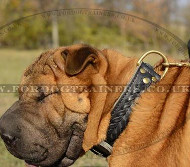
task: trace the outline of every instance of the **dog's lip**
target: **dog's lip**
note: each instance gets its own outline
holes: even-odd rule
[[[34,160],[35,158],[30,159],[29,157],[25,157],[21,156],[19,152],[16,152],[18,151],[14,149],[13,151],[13,148],[6,145],[7,149],[15,156],[20,159],[24,160],[26,163],[27,167],[36,167],[40,166],[38,164],[43,161],[47,159],[48,155],[48,149],[39,144],[34,143],[34,145],[38,146],[39,147],[43,150],[40,154],[40,156],[41,158],[35,161]],[[33,151],[34,153],[37,151]],[[14,154],[15,152],[16,154],[16,155]]]
[[[41,155],[47,155],[44,157],[45,158],[40,161],[36,161],[36,162],[32,160],[25,160],[27,159],[24,160],[26,165],[26,167],[41,167],[41,164],[44,163],[44,160],[45,162],[48,157],[48,149]],[[65,157],[65,152],[62,157],[49,166],[48,164],[49,167],[52,166],[58,166],[61,162],[62,158]]]
[[[55,163],[49,166],[50,167],[55,167],[62,166],[63,159],[64,160],[66,159],[70,161],[69,163],[68,161],[66,166],[64,165],[66,167],[67,166],[73,165],[72,164],[76,161],[69,158],[64,154],[64,156],[60,158],[60,159],[55,162],[53,162]],[[37,166],[28,166],[31,167],[39,167]]]
[[[26,166],[27,167],[39,167],[37,166],[28,164],[25,160]]]
[[[29,167],[36,167],[41,165],[37,165],[40,163],[46,160],[48,156],[48,151],[46,148],[42,154],[41,153],[42,159],[41,157],[40,161],[26,160],[25,161],[28,166]]]

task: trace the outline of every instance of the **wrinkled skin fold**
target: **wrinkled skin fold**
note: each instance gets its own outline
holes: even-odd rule
[[[13,105],[3,116],[0,121],[1,121],[1,127],[3,123],[10,126],[9,127],[15,134],[15,141],[11,142],[7,142],[4,138],[6,145],[7,149],[15,156],[18,158],[23,159],[29,164],[32,164],[36,166],[69,166],[74,163],[77,158],[83,153],[82,144],[85,127],[85,121],[82,126],[75,121],[71,122],[71,119],[77,117],[77,113],[70,114],[65,114],[64,122],[57,130],[46,120],[38,115],[34,113],[27,114],[24,112],[22,112],[25,107],[24,105],[20,106],[20,102],[16,101]],[[85,114],[84,116],[80,119],[85,119]]]
[[[9,152],[18,158],[25,160],[27,164],[38,166],[56,167],[69,166],[75,162],[84,152],[82,146],[84,134],[86,127],[89,108],[89,100],[83,92],[71,94],[60,92],[58,84],[69,84],[65,82],[73,78],[65,74],[64,69],[61,67],[65,65],[65,60],[60,50],[64,52],[65,48],[61,49],[49,51],[41,55],[24,73],[19,90],[19,100],[12,105],[0,119],[0,133]],[[25,91],[21,88],[22,84],[27,86],[31,85],[36,86],[36,92]],[[55,89],[47,91],[42,86],[53,85]],[[53,59],[57,57],[59,60],[55,63]],[[80,46],[75,49],[76,51],[82,47]],[[86,108],[86,100],[88,105]]]

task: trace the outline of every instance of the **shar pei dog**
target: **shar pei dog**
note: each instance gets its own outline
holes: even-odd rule
[[[19,100],[12,105],[0,119],[0,133],[9,152],[18,158],[26,161],[26,163],[35,166],[49,166],[54,167],[69,166],[94,146],[98,144],[106,138],[106,134],[110,119],[113,106],[119,97],[122,91],[92,91],[92,88],[96,88],[101,85],[127,85],[135,71],[137,62],[137,58],[126,57],[116,51],[108,49],[100,50],[84,44],[77,44],[48,51],[44,53],[31,65],[27,68],[22,77],[21,84],[19,88]],[[190,95],[189,91],[190,79],[190,71],[189,67],[171,67],[166,75],[161,81],[156,84],[160,91],[146,91],[142,93],[137,102],[133,107],[129,122],[126,128],[114,143],[112,153],[107,159],[108,163],[110,167],[148,167],[152,166],[157,167],[163,166],[170,167],[190,167]],[[26,91],[28,85],[34,85],[36,91]],[[163,71],[159,62],[155,69],[158,73]],[[44,89],[43,85],[54,85],[52,89]],[[67,87],[74,84],[74,92],[72,87]],[[26,85],[23,89],[22,85]]]

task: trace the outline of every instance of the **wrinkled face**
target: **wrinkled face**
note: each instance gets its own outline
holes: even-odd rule
[[[90,110],[90,104],[89,93],[80,89],[73,93],[69,88],[67,92],[60,86],[79,85],[84,85],[89,86],[91,81],[83,77],[88,75],[88,70],[82,74],[78,74],[85,68],[95,68],[93,67],[86,67],[86,63],[94,59],[92,55],[94,55],[93,51],[88,47],[79,45],[81,46],[64,47],[56,50],[47,52],[41,55],[39,59],[25,71],[21,84],[26,86],[19,88],[19,100],[12,105],[0,120],[0,134],[5,143],[8,150],[15,156],[26,161],[29,164],[37,166],[70,166],[83,152],[82,145],[84,132],[86,128],[88,114]],[[73,59],[77,56],[82,57],[73,64]],[[89,61],[85,61],[87,57]],[[26,91],[27,86],[31,86],[27,89]]]

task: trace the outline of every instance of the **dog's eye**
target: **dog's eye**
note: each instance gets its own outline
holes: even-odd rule
[[[38,87],[38,90],[37,88],[39,95],[37,98],[38,103],[39,102],[42,102],[45,98],[53,94],[59,94],[60,93],[59,89],[54,90],[53,92],[49,91],[44,91],[46,90],[42,88],[44,87],[39,86],[41,87]]]
[[[62,52],[61,53],[61,54],[66,61],[66,59],[69,53],[69,51],[67,49]]]
[[[44,99],[48,96],[43,93],[45,92],[40,92],[40,96],[37,97],[37,101],[43,101],[43,99]]]
[[[37,97],[37,101],[41,101],[40,102],[44,100],[42,99],[44,99],[52,93],[46,94],[45,93],[43,87],[38,87],[39,96]]]
[[[54,94],[59,94],[59,91],[54,91],[56,92],[51,92],[48,94],[43,93],[45,92],[40,92],[40,96],[37,97],[37,101],[40,102],[41,102],[47,97]]]

